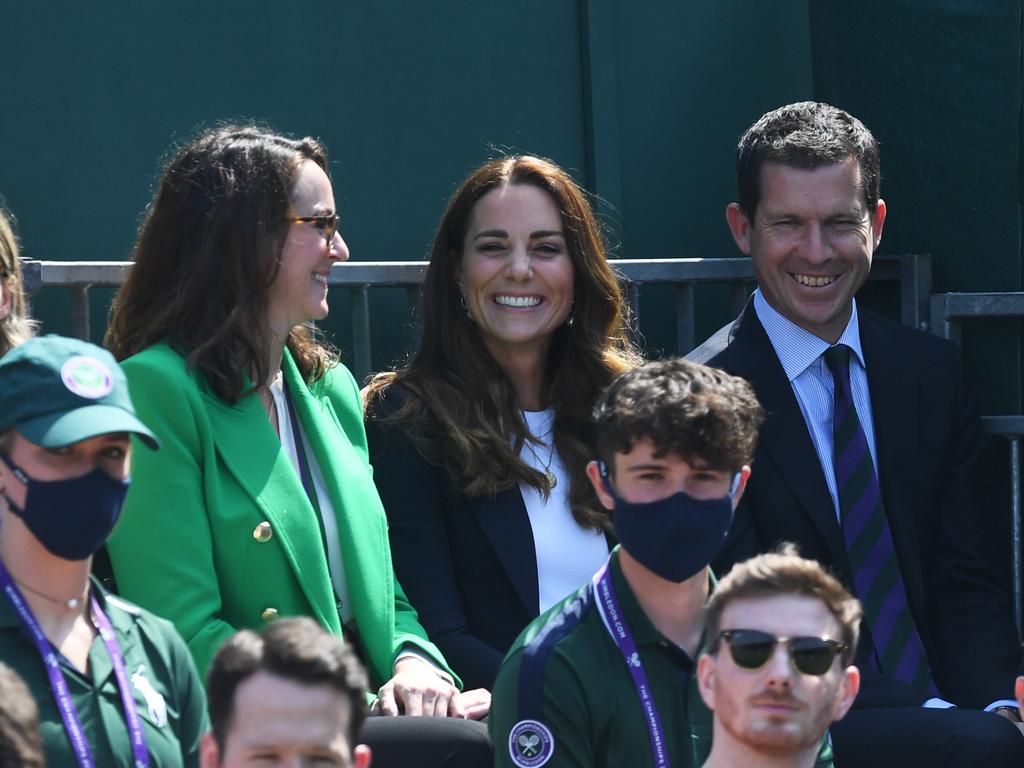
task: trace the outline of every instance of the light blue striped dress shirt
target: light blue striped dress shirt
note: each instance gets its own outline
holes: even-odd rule
[[[758,288],[754,296],[754,308],[757,316],[765,330],[795,394],[814,446],[838,517],[839,513],[838,494],[833,463],[832,415],[834,404],[834,383],[822,354],[832,345],[798,326],[771,307]],[[852,350],[850,358],[850,377],[855,408],[862,425],[877,473],[877,453],[875,443],[872,412],[865,364],[860,340],[857,307],[854,299],[850,321],[836,344],[844,344]]]

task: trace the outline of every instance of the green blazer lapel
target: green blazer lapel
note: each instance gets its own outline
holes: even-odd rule
[[[287,349],[281,366],[295,410],[326,483],[338,528],[349,598],[367,649],[391,649],[394,639],[394,587],[385,517],[369,466],[350,441],[327,399],[315,396],[301,377]],[[391,659],[378,661],[385,670],[390,669]],[[381,563],[387,567],[381,572]]]
[[[251,496],[270,523],[317,618],[324,626],[340,633],[340,626],[316,514],[288,457],[256,397],[248,395],[232,407],[211,393],[204,393],[216,448],[220,459],[244,491]]]

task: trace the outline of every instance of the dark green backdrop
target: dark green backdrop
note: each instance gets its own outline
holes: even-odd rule
[[[257,118],[287,132],[318,135],[328,145],[343,229],[355,260],[423,259],[445,200],[466,171],[498,151],[528,151],[555,158],[597,195],[619,257],[736,256],[724,223],[722,209],[733,196],[732,153],[737,136],[762,112],[787,101],[816,97],[849,109],[872,128],[883,143],[883,189],[890,211],[883,251],[934,253],[938,290],[1021,289],[1021,2],[929,0],[801,0],[767,3],[738,0],[518,0],[418,2],[414,0],[240,0],[86,4],[61,0],[50,3],[4,3],[0,47],[0,192],[19,219],[26,255],[44,259],[124,259],[129,254],[134,231],[166,152],[201,126],[220,119]],[[988,410],[1020,412],[1020,332],[1015,323],[967,327],[966,348]],[[644,293],[642,329],[651,350],[672,349],[675,341],[666,293],[653,289]],[[387,366],[409,342],[409,329],[374,323],[375,365]],[[67,296],[54,291],[38,298],[35,308],[49,330],[68,331]],[[328,329],[343,349],[351,348],[346,295],[335,291]],[[711,332],[728,314],[714,295],[700,301],[700,332]],[[94,299],[94,334],[100,335],[108,292]],[[374,309],[398,307],[399,296],[375,296]]]
[[[394,1],[370,0],[167,2],[86,4],[63,1],[4,5],[0,65],[5,87],[0,100],[0,191],[19,218],[26,255],[43,259],[126,259],[139,216],[148,200],[162,159],[173,142],[189,137],[198,125],[225,118],[259,118],[284,131],[320,136],[331,150],[333,179],[345,235],[355,260],[423,259],[445,201],[465,172],[500,150],[523,151],[549,155],[605,200],[602,210],[622,257],[734,255],[721,212],[732,192],[732,148],[741,130],[768,107],[812,94],[807,2],[777,5],[725,0],[691,2],[595,0]],[[67,295],[55,292],[38,298],[35,308],[49,330],[68,331]],[[400,328],[374,323],[375,365],[387,365],[407,342]],[[645,302],[644,330],[654,347],[674,347],[674,324]],[[350,348],[346,295],[335,291],[327,326],[343,349]],[[108,292],[94,299],[94,334],[100,335]],[[374,299],[374,309],[400,301],[386,293]]]

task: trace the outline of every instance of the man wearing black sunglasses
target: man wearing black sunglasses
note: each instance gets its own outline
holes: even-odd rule
[[[859,602],[816,562],[800,558],[792,545],[775,553],[764,554],[735,566],[715,588],[706,613],[708,648],[699,660],[697,673],[701,697],[714,712],[713,747],[704,768],[726,768],[754,765],[776,768],[810,768],[829,724],[844,717],[855,699],[860,683],[859,669],[852,665],[862,612]]]
[[[696,661],[705,639],[705,605],[713,582],[708,565],[723,541],[750,472],[749,464],[763,413],[746,381],[699,364],[679,359],[652,362],[619,376],[600,397],[593,413],[598,460],[586,468],[600,503],[608,510],[620,544],[590,582],[538,618],[522,633],[500,669],[495,686],[489,725],[498,767],[561,767],[698,768],[711,751],[712,714],[699,697],[695,679]],[[832,766],[829,747],[824,742],[815,766]]]

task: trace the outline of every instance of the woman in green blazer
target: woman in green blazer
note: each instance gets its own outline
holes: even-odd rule
[[[141,226],[134,252],[135,266],[115,300],[107,342],[124,367],[139,414],[160,438],[166,450],[152,457],[139,452],[124,516],[108,546],[116,582],[121,593],[173,621],[188,642],[200,670],[205,670],[218,646],[239,627],[256,628],[283,615],[310,615],[328,629],[358,643],[379,693],[374,706],[379,713],[472,716],[486,712],[490,694],[478,691],[461,694],[443,658],[426,636],[393,573],[384,514],[369,468],[358,386],[332,350],[316,342],[308,323],[327,315],[327,279],[333,264],[346,259],[323,147],[313,139],[294,140],[254,127],[222,127],[201,134],[171,159]]]

